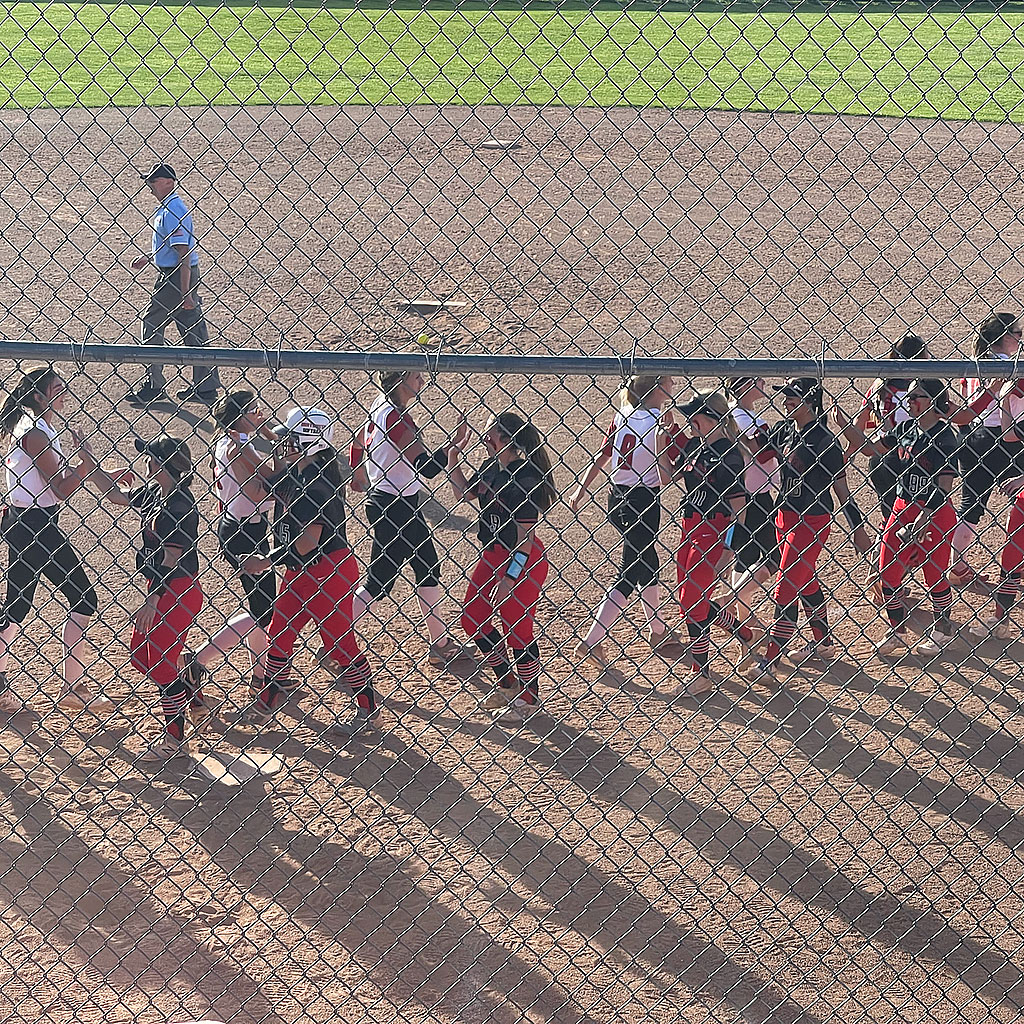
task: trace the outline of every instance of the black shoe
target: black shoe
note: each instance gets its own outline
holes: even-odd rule
[[[147,383],[139,387],[135,392],[131,392],[126,395],[125,399],[130,405],[143,406],[157,401],[166,400],[167,396],[164,390]]]
[[[328,729],[328,735],[334,739],[347,740],[371,731],[375,725],[375,720],[379,714],[379,707],[375,706],[372,710],[357,707],[355,711],[349,718],[340,721]]]
[[[203,392],[198,392],[192,387],[188,387],[176,393],[176,398],[182,402],[195,402],[209,406],[213,405],[217,398],[217,391]]]

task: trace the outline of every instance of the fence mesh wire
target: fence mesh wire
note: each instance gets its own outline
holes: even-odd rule
[[[69,599],[43,572],[49,543],[37,518],[6,509],[7,623],[18,587],[39,582],[19,632],[11,629],[0,739],[4,863],[0,867],[0,1009],[12,1021],[310,1022],[1019,1021],[1023,1002],[1020,647],[1014,599],[1021,513],[1018,390],[969,358],[992,310],[1011,310],[980,354],[1017,356],[1021,153],[1019,7],[627,5],[246,8],[13,4],[0,11],[2,338],[63,346],[0,344],[0,395],[13,395],[28,368],[52,361],[67,393],[40,396],[71,468],[83,437],[105,471],[152,472],[133,442],[167,433],[186,442],[194,465],[201,608],[164,685],[132,665],[133,625],[148,588],[135,563],[143,517],[112,500],[98,474],[59,501],[61,527],[98,599],[75,655],[89,707],[65,694]],[[214,449],[225,432],[187,390],[216,358],[175,349],[157,393],[137,398],[146,378],[130,351],[158,275],[130,263],[149,251],[155,203],[138,172],[167,161],[194,219],[209,342],[255,355],[221,361],[221,394],[247,389],[275,424],[297,407],[323,410],[345,467],[380,393],[354,353],[396,370],[421,360],[424,386],[406,410],[429,454],[445,448],[467,418],[466,466],[480,467],[493,415],[513,409],[536,425],[551,456],[558,497],[536,526],[549,564],[535,612],[540,671],[538,708],[490,707],[502,661],[466,635],[465,600],[480,554],[477,505],[456,500],[446,457],[417,500],[441,561],[435,650],[409,567],[354,628],[381,706],[369,729],[347,738],[355,680],[306,627],[270,715],[258,707],[242,578],[220,549],[223,492],[214,488]],[[677,571],[686,500],[678,478],[661,485],[657,616],[636,592],[611,600],[624,546],[608,498],[629,451],[601,460],[622,387],[648,356],[674,381],[673,424],[695,388],[721,388],[752,358],[773,359],[757,409],[771,427],[792,415],[779,391],[790,357],[824,382],[825,407],[869,534],[861,553],[838,506],[817,565],[832,644],[820,644],[821,605],[800,600],[798,633],[768,669],[778,574],[773,567],[735,581],[735,553],[719,551],[704,593],[723,613],[709,639],[710,685],[693,680],[693,571]],[[878,541],[893,496],[884,477],[907,454],[891,435],[908,415],[912,369],[901,364],[872,384],[856,363],[883,357],[910,330],[951,367],[952,525],[977,525],[957,538],[951,620],[928,647],[948,572],[913,571],[883,592]],[[366,584],[373,552],[373,501],[346,469],[347,538],[355,561],[331,571]],[[185,723],[183,756],[147,763],[139,756],[166,742],[167,711]],[[44,487],[5,436],[9,489]],[[667,475],[688,464],[662,420]],[[209,662],[201,702],[196,697],[189,652]],[[507,670],[517,685],[534,671],[525,657]],[[491,354],[454,372],[448,356]],[[902,620],[909,647],[884,645]],[[250,449],[268,460],[276,448],[266,436]],[[736,448],[756,468],[760,441]],[[651,646],[659,615],[670,641]]]

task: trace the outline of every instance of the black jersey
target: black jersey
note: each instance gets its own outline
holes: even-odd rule
[[[769,436],[779,458],[781,470],[781,484],[779,494],[779,508],[803,515],[831,515],[835,510],[832,489],[836,479],[845,473],[845,458],[837,439],[822,421],[813,421],[801,430],[794,422],[786,420],[773,427]]]
[[[518,529],[516,524],[534,525],[542,515],[544,478],[529,461],[519,459],[504,467],[493,459],[487,461],[469,482],[469,494],[480,503],[480,516],[477,536],[486,549],[497,544],[511,551],[518,546]]]
[[[736,442],[727,438],[721,438],[709,444],[701,438],[690,438],[680,450],[678,464],[686,491],[683,502],[683,515],[687,517],[697,515],[708,517],[719,514],[733,515],[730,499],[746,496],[743,480],[747,469],[743,453]]]
[[[275,499],[274,537],[276,545],[289,549],[284,561],[286,568],[295,569],[314,564],[324,556],[348,546],[346,531],[346,512],[343,487],[339,487],[323,473],[319,464],[315,462],[300,470],[289,468],[275,475],[268,483],[268,489]],[[308,554],[301,556],[290,546],[310,525],[318,525],[322,528],[318,543]]]
[[[133,489],[128,495],[130,504],[139,511],[142,521],[141,545],[136,558],[137,567],[149,581],[166,580],[185,576],[194,577],[199,571],[197,546],[198,542],[199,516],[194,497],[187,488],[176,488],[165,496],[155,481]],[[169,575],[163,568],[165,547],[175,547],[183,550],[174,570]]]
[[[948,424],[939,422],[924,431],[913,420],[897,424],[895,435],[899,469],[895,495],[908,503],[926,501],[933,495],[940,476],[957,473],[957,451],[959,443],[956,434]]]

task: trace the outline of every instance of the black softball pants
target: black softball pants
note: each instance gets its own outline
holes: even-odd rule
[[[401,496],[372,491],[367,502],[367,513],[373,532],[370,561],[364,588],[372,601],[391,592],[403,566],[408,562],[412,569],[417,587],[440,587],[440,561],[427,523],[421,511],[421,495]]]
[[[18,509],[7,508],[0,523],[0,530],[8,546],[9,555],[4,622],[22,623],[31,609],[39,580],[43,575],[63,594],[68,603],[70,612],[90,617],[95,614],[98,606],[97,594],[86,573],[78,555],[59,528],[57,511],[39,508]]]
[[[877,497],[881,514],[881,524],[883,530],[891,517],[896,499],[899,467],[898,455],[893,449],[882,455],[871,455],[868,464],[868,475],[869,481]]]
[[[959,516],[962,521],[976,526],[980,521],[995,485],[1014,476],[1024,474],[1024,443],[1003,441],[1001,437],[1001,429],[996,427],[978,427],[968,432],[961,432],[960,438],[959,461],[962,486]]]
[[[614,588],[628,598],[635,589],[642,589],[657,582],[659,577],[660,561],[657,546],[661,522],[660,491],[643,485],[629,487],[612,485],[608,499],[608,518],[622,536],[623,542],[620,570]]]

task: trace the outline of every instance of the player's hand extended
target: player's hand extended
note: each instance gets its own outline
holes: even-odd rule
[[[458,452],[464,452],[469,440],[469,425],[464,414],[460,414],[460,418],[456,426],[451,445]]]
[[[149,632],[152,628],[156,620],[158,599],[153,595],[149,595],[136,613],[135,618],[135,627],[139,632],[144,634]]]
[[[587,493],[581,485],[575,491],[570,498],[568,504],[572,512],[578,513],[583,503],[583,501]]]

